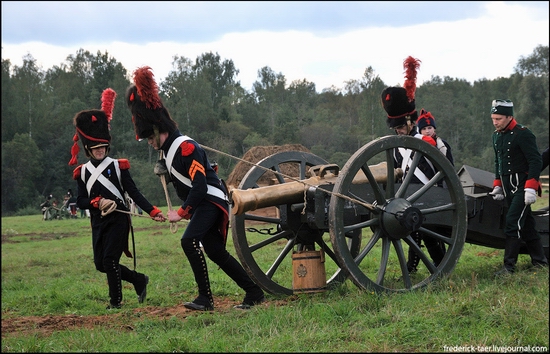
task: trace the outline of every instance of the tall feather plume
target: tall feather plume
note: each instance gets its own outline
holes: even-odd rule
[[[417,59],[410,56],[404,60],[403,65],[405,72],[405,77],[406,79],[404,83],[404,87],[406,90],[407,96],[410,102],[415,99],[416,81],[417,74],[417,70],[420,66],[421,60]]]
[[[101,99],[102,103],[101,109],[104,111],[107,117],[109,123],[111,120],[114,107],[114,102],[116,97],[116,93],[113,89],[109,88],[108,88],[103,91]]]
[[[152,70],[148,65],[143,67],[139,68],[134,71],[134,82],[141,100],[145,102],[146,108],[151,109],[157,109],[162,106],[160,98],[158,94],[159,89],[157,84],[154,79],[154,74],[153,76]]]

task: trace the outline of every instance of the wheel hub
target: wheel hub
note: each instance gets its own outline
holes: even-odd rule
[[[381,219],[382,228],[386,236],[396,239],[401,239],[406,237],[414,231],[416,231],[421,227],[423,219],[422,213],[418,208],[414,207],[406,199],[396,198],[388,201],[383,208],[383,213]]]

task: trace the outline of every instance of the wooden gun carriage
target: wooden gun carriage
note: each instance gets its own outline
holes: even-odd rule
[[[407,136],[386,136],[366,144],[350,157],[341,170],[312,153],[292,151],[277,153],[265,158],[252,167],[243,178],[238,187],[230,190],[232,236],[236,252],[247,272],[265,291],[274,294],[294,294],[292,257],[299,253],[318,250],[323,256],[323,289],[329,289],[349,279],[360,288],[370,291],[402,292],[420,288],[439,278],[450,274],[456,265],[466,242],[498,249],[504,249],[504,217],[507,209],[504,201],[494,201],[488,194],[492,189],[492,174],[464,165],[457,175],[451,163],[435,148],[419,139]],[[410,235],[414,230],[443,242],[446,251],[443,259],[436,267],[424,248],[417,245]],[[410,183],[421,156],[426,158],[439,172],[425,184]],[[413,150],[413,157],[409,172],[402,178],[402,170],[394,164],[393,153],[398,147]],[[548,207],[534,212],[545,251],[548,258]],[[409,274],[406,263],[410,247],[421,258],[417,273]],[[282,166],[294,164],[299,176],[287,176],[282,173]],[[273,177],[273,185],[259,185],[267,173]]]

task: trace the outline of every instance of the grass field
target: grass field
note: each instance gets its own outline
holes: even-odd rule
[[[428,285],[425,289],[406,293],[380,294],[360,290],[348,280],[331,291],[285,296],[267,294],[267,302],[248,311],[232,309],[245,295],[221,270],[208,261],[216,309],[210,312],[195,312],[185,309],[181,304],[196,297],[194,278],[178,241],[186,224],[180,223],[176,233],[171,232],[167,223],[155,223],[147,218],[134,217],[137,270],[150,275],[147,301],[139,305],[131,284],[124,283],[123,309],[107,311],[108,291],[105,276],[95,270],[92,259],[90,219],[42,220],[41,215],[2,218],[2,352],[383,352],[508,351],[549,351],[549,269],[531,269],[528,255],[520,255],[519,271],[511,276],[495,278],[493,273],[501,267],[503,251],[467,244],[451,276]],[[123,256],[122,263],[133,269],[133,260]],[[228,250],[235,255],[234,243],[229,239]],[[547,195],[538,202],[548,206]]]

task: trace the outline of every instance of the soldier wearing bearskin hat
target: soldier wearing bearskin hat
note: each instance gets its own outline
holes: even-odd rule
[[[111,138],[110,131],[110,123],[116,92],[109,88],[102,93],[102,110],[97,109],[81,111],[76,114],[73,121],[76,128],[76,132],[73,138],[74,143],[71,150],[72,158],[68,165],[78,165],[77,157],[80,150],[78,143],[79,140],[89,161],[76,167],[73,173],[73,177],[77,182],[78,190],[76,203],[80,209],[89,209],[92,229],[92,239],[94,263],[97,270],[106,274],[109,288],[110,302],[106,309],[120,309],[123,296],[122,291],[122,280],[133,284],[140,304],[145,300],[147,285],[150,279],[145,274],[136,272],[119,263],[123,252],[129,257],[133,257],[128,248],[128,240],[131,224],[130,214],[124,213],[129,211],[125,196],[125,192],[145,211],[156,221],[166,221],[161,210],[151,204],[141,193],[136,186],[129,172],[130,164],[127,159],[113,159],[107,156],[110,149]]]
[[[134,73],[134,82],[126,91],[126,102],[131,113],[137,140],[147,140],[152,147],[160,152],[163,167],[158,169],[168,173],[158,175],[162,178],[169,177],[175,188],[182,203],[178,210],[168,210],[168,218],[170,222],[177,222],[183,219],[190,220],[181,238],[181,246],[191,266],[198,289],[198,296],[191,302],[185,302],[184,306],[192,310],[205,311],[214,309],[214,303],[210,285],[206,261],[200,245],[202,245],[207,256],[246,292],[243,302],[235,308],[247,309],[266,300],[260,287],[254,283],[242,266],[226,249],[229,214],[229,206],[226,189],[208,159],[205,151],[195,140],[181,134],[176,123],[171,117],[158,94],[158,87],[155,81],[150,67],[145,66],[137,69]]]
[[[413,136],[422,140],[433,146],[438,145],[432,137],[421,135],[417,129],[416,123],[418,118],[415,99],[416,83],[417,70],[420,66],[421,61],[410,56],[404,60],[403,64],[405,71],[405,79],[404,87],[388,87],[383,90],[381,96],[381,102],[383,107],[387,114],[386,122],[389,128],[395,131],[396,134]],[[445,248],[441,242],[419,232],[415,231],[410,235],[420,248],[423,239],[430,256],[436,266],[441,262],[445,254]],[[437,172],[423,156],[414,172],[414,175],[411,180],[411,183],[427,183]],[[404,173],[403,178],[405,177],[409,169],[409,165],[412,160],[412,153],[409,149],[399,148],[394,150],[394,161],[397,166],[401,167]],[[407,263],[408,273],[413,273],[417,271],[417,265],[419,264],[420,258],[413,249],[409,246],[409,258]]]

